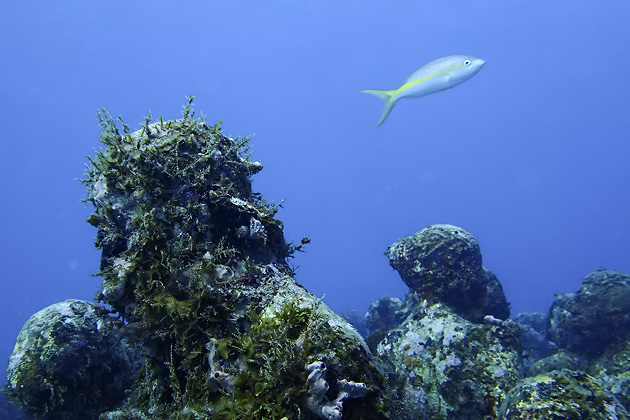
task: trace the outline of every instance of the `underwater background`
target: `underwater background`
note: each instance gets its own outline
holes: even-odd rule
[[[210,124],[222,118],[226,135],[253,135],[252,156],[266,167],[254,180],[253,188],[270,201],[284,204],[277,217],[284,223],[286,239],[298,243],[305,234],[313,240],[293,260],[297,281],[337,312],[364,311],[382,295],[402,297],[408,289],[383,254],[394,241],[435,223],[448,223],[468,229],[480,243],[484,265],[498,276],[514,314],[525,311],[547,312],[554,294],[576,291],[585,275],[601,267],[630,273],[629,108],[630,27],[630,2],[550,2],[322,2],[318,1],[214,2],[30,2],[4,3],[0,17],[0,78],[1,158],[0,255],[3,319],[0,329],[0,359],[7,360],[23,323],[42,307],[69,298],[92,300],[98,289],[99,252],[94,248],[95,229],[85,222],[93,209],[79,202],[85,193],[77,179],[84,176],[86,157],[100,146],[96,110],[102,106],[137,130],[148,113],[168,119],[179,118],[188,95],[195,95],[196,115],[204,114]],[[487,61],[477,76],[461,86],[420,99],[401,101],[381,127],[375,128],[382,103],[359,92],[363,89],[394,89],[410,74],[432,59],[452,54],[471,54]]]

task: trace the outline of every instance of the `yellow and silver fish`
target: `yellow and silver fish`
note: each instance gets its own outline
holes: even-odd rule
[[[376,127],[381,125],[389,115],[397,101],[403,98],[418,98],[433,93],[451,88],[469,79],[473,76],[484,66],[485,62],[483,59],[465,55],[451,55],[434,60],[425,65],[412,74],[398,89],[390,90],[362,90],[361,92],[374,95],[384,100],[384,109]]]

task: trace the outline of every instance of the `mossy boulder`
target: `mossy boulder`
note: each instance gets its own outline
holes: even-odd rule
[[[126,322],[124,332],[147,351],[147,360],[125,405],[104,415],[107,419],[140,414],[153,418],[222,418],[226,419],[291,418],[320,418],[323,412],[345,418],[358,418],[365,411],[379,419],[388,411],[381,376],[361,336],[348,324],[295,282],[286,260],[308,240],[296,246],[285,242],[282,223],[275,217],[278,208],[251,190],[251,176],[262,170],[262,163],[251,160],[248,154],[248,138],[232,138],[222,134],[220,124],[212,126],[194,118],[190,101],[179,120],[151,122],[148,117],[141,129],[132,133],[122,121],[122,133],[106,112],[100,114],[104,147],[91,161],[84,183],[88,192],[86,200],[95,206],[89,222],[98,228],[96,246],[102,250],[101,269],[103,287],[98,299],[111,307],[113,313]],[[314,362],[318,367],[318,390],[310,379]],[[349,392],[348,384],[354,384],[362,392]]]

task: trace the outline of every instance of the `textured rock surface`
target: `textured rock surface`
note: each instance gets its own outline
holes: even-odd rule
[[[124,410],[138,410],[161,418],[187,416],[197,418],[318,418],[322,407],[314,407],[308,386],[309,364],[316,362],[324,365],[324,379],[331,391],[317,401],[324,407],[337,400],[336,414],[353,417],[368,409],[378,417],[386,410],[377,369],[371,365],[369,349],[353,328],[295,282],[285,260],[297,248],[284,242],[282,223],[274,218],[277,209],[251,190],[250,176],[261,170],[263,166],[247,157],[247,139],[225,137],[218,126],[210,126],[192,118],[192,110],[187,106],[182,120],[145,124],[140,132],[120,134],[107,114],[102,116],[104,150],[94,159],[85,182],[95,212],[90,221],[98,228],[97,245],[103,252],[101,266],[104,282],[102,298],[130,323],[129,331],[149,349],[149,362],[139,376],[132,398]],[[367,392],[340,399],[336,392],[344,380],[363,385]]]
[[[546,329],[548,338],[557,344],[557,352],[533,363],[528,370],[528,376],[548,375],[552,372],[571,370],[576,375],[590,375],[588,381],[604,389],[624,406],[626,410],[630,409],[630,324],[630,276],[616,271],[606,270],[598,270],[584,277],[582,286],[577,292],[557,295],[550,309]],[[583,405],[584,401],[577,401],[583,413],[589,413],[593,406]],[[592,413],[592,418],[604,418]]]
[[[247,156],[247,139],[223,136],[219,125],[211,126],[193,118],[190,102],[181,120],[146,122],[134,133],[122,122],[122,134],[107,113],[100,114],[104,147],[91,162],[84,184],[95,210],[88,220],[97,230],[96,246],[102,250],[101,271],[103,286],[97,297],[102,306],[80,301],[61,302],[33,316],[21,331],[8,371],[10,397],[34,418],[165,419],[327,419],[626,418],[630,392],[629,275],[603,270],[590,274],[578,293],[557,296],[544,328],[545,317],[539,314],[518,316],[517,323],[507,319],[510,310],[497,278],[483,267],[479,245],[469,233],[452,225],[433,225],[395,243],[386,251],[392,265],[411,289],[404,299],[382,298],[371,307],[365,320],[370,330],[368,342],[379,358],[373,356],[357,330],[296,283],[286,261],[309,240],[296,246],[285,242],[282,224],[275,216],[277,209],[252,190],[250,177],[263,167]],[[529,377],[522,380],[521,340],[530,355]],[[545,331],[561,351],[548,355],[556,349],[542,336]]]
[[[121,403],[127,390],[131,386],[134,367],[133,354],[120,339],[114,320],[93,303],[77,300],[68,300],[47,307],[32,316],[19,333],[15,347],[9,361],[7,379],[10,395],[31,417],[43,419],[91,419]]]
[[[275,218],[277,208],[252,191],[250,177],[262,169],[261,163],[249,160],[247,138],[231,138],[221,134],[220,125],[210,126],[194,118],[190,101],[179,120],[151,122],[149,117],[141,129],[132,133],[121,119],[122,133],[106,112],[100,113],[102,150],[92,160],[84,183],[95,212],[87,219],[97,230],[96,246],[102,250],[101,273],[103,284],[97,299],[111,307],[113,315],[126,323],[122,331],[127,339],[145,350],[145,360],[126,399],[117,407],[93,406],[94,412],[102,409],[101,419],[263,419],[384,418],[389,411],[381,376],[363,339],[348,323],[331,311],[321,301],[297,285],[285,260],[309,240],[295,246],[285,243],[282,223]],[[60,409],[69,412],[76,410],[69,400],[59,400]],[[94,359],[102,364],[110,353]],[[39,402],[26,400],[25,405],[35,407]],[[317,366],[317,379],[312,380],[313,366]]]
[[[520,384],[511,391],[501,407],[501,418],[506,419],[589,419],[598,420],[623,419],[628,418],[628,411],[597,381],[592,377],[583,373],[575,372],[568,370],[555,370],[548,373],[523,380]]]
[[[566,369],[576,371],[586,368],[586,364],[581,364],[579,359],[564,351],[559,351],[555,353],[540,359],[531,364],[527,370],[527,376],[532,377],[556,370],[561,370]]]
[[[556,343],[559,347],[583,356],[594,357],[612,347],[622,346],[630,337],[630,275],[610,270],[598,270],[585,277],[579,290],[575,293],[556,295],[549,314],[548,338]]]
[[[546,330],[547,318],[545,314],[539,313],[520,313],[512,319],[519,327],[521,331],[520,340],[524,350],[524,371],[526,372],[530,366],[539,360],[553,354],[556,350],[555,345],[546,339]]]
[[[463,229],[450,225],[441,224],[427,227],[413,235],[400,239],[388,248],[386,254],[392,267],[398,271],[404,282],[422,298],[434,302],[440,302],[447,305],[460,315],[474,322],[481,322],[486,314],[502,319],[509,318],[509,305],[503,293],[501,285],[495,275],[483,267],[481,253],[478,243],[472,235]]]
[[[454,313],[447,307],[441,304],[429,304],[425,302],[416,305],[401,325],[390,332],[378,345],[377,354],[393,365],[390,380],[397,393],[394,398],[396,418],[423,419],[456,419],[491,418],[497,414],[500,402],[521,376],[520,346],[517,339],[518,329],[514,323],[500,321],[495,324],[475,324]]]
[[[621,349],[616,349],[612,351],[608,351],[599,357],[590,361],[587,370],[588,373],[599,380],[603,387],[611,392],[625,407],[630,412],[630,341],[627,341]]]

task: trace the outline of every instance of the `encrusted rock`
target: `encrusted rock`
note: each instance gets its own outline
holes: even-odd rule
[[[536,361],[527,368],[527,376],[531,377],[544,374],[556,370],[568,369],[569,370],[576,371],[586,367],[585,363],[581,365],[579,359],[564,351],[560,351],[540,359]]]
[[[486,315],[492,315],[500,319],[509,318],[509,305],[503,293],[501,285],[495,275],[483,267],[481,253],[478,243],[472,235],[463,229],[452,225],[440,224],[426,227],[414,235],[400,239],[388,248],[386,254],[392,267],[398,271],[404,282],[422,298],[434,302],[440,302],[447,305],[460,315],[474,322],[481,322]]]
[[[102,290],[97,297],[111,309],[105,317],[111,323],[117,322],[124,342],[131,342],[143,350],[143,363],[127,393],[122,386],[110,390],[112,380],[118,386],[117,371],[109,371],[108,358],[116,357],[114,344],[97,346],[90,341],[99,331],[96,326],[75,333],[68,348],[64,341],[29,342],[29,354],[21,350],[26,344],[18,344],[16,360],[11,366],[17,395],[27,412],[62,414],[50,418],[151,419],[259,419],[374,418],[386,418],[389,412],[383,377],[363,339],[353,327],[296,283],[286,259],[310,241],[305,237],[297,247],[285,242],[282,223],[274,217],[278,209],[252,190],[250,177],[262,169],[262,164],[249,160],[247,138],[231,138],[221,134],[220,125],[210,126],[193,117],[191,98],[180,120],[150,122],[148,117],[141,129],[133,133],[121,119],[122,133],[113,119],[104,111],[99,114],[104,146],[90,162],[84,183],[95,212],[87,221],[97,228],[96,247],[102,250],[101,262]],[[322,369],[321,379],[330,385],[330,391],[310,404],[307,395],[309,368],[316,361]],[[41,353],[66,355],[43,370],[33,359]],[[70,355],[85,348],[99,347],[94,354],[84,352],[69,365]],[[121,378],[130,378],[133,371],[128,365]]]
[[[580,355],[588,357],[595,357],[611,347],[622,346],[630,339],[630,285],[630,275],[616,271],[608,270],[598,270],[585,277],[579,290],[575,293],[564,294],[556,296],[549,313],[548,338],[556,343],[559,347]]]
[[[626,419],[629,415],[628,411],[594,378],[586,374],[569,370],[555,370],[548,373],[525,379],[509,393],[501,408],[500,418],[509,420],[514,419],[590,419],[595,420]]]
[[[124,123],[122,134],[107,113],[100,114],[104,147],[91,162],[84,184],[95,212],[88,221],[98,228],[96,246],[102,250],[101,269],[104,289],[99,298],[126,322],[125,332],[147,349],[147,362],[124,405],[102,415],[106,418],[138,417],[138,413],[160,419],[175,418],[313,418],[323,413],[311,410],[304,393],[310,372],[304,367],[318,360],[325,368],[327,382],[340,393],[340,380],[364,385],[366,393],[320,398],[322,405],[336,401],[336,412],[357,419],[367,410],[377,419],[388,414],[382,378],[362,337],[351,326],[296,283],[285,259],[301,247],[285,243],[282,223],[274,217],[279,207],[268,203],[252,190],[250,176],[262,170],[262,164],[249,160],[247,138],[231,138],[221,134],[220,125],[210,126],[194,118],[190,102],[181,120],[151,122],[147,119],[141,130],[132,133]]]
[[[401,325],[390,332],[378,345],[376,354],[393,364],[394,380],[393,388],[397,389],[396,418],[431,419],[472,419],[493,418],[498,412],[499,405],[506,394],[521,376],[521,360],[517,326],[512,322],[503,322],[499,325],[473,323],[454,313],[447,307],[439,303],[429,304],[425,302],[417,305]]]
[[[599,380],[604,388],[608,390],[630,411],[630,341],[627,341],[621,349],[610,350],[605,352],[599,357],[590,361],[587,371],[588,373]]]
[[[11,355],[7,372],[8,387],[11,397],[18,402],[27,414],[39,419],[85,419],[96,418],[99,414],[120,404],[132,383],[135,355],[121,338],[114,321],[99,307],[89,302],[78,300],[67,300],[49,306],[36,313],[28,320],[19,333],[15,347]]]

